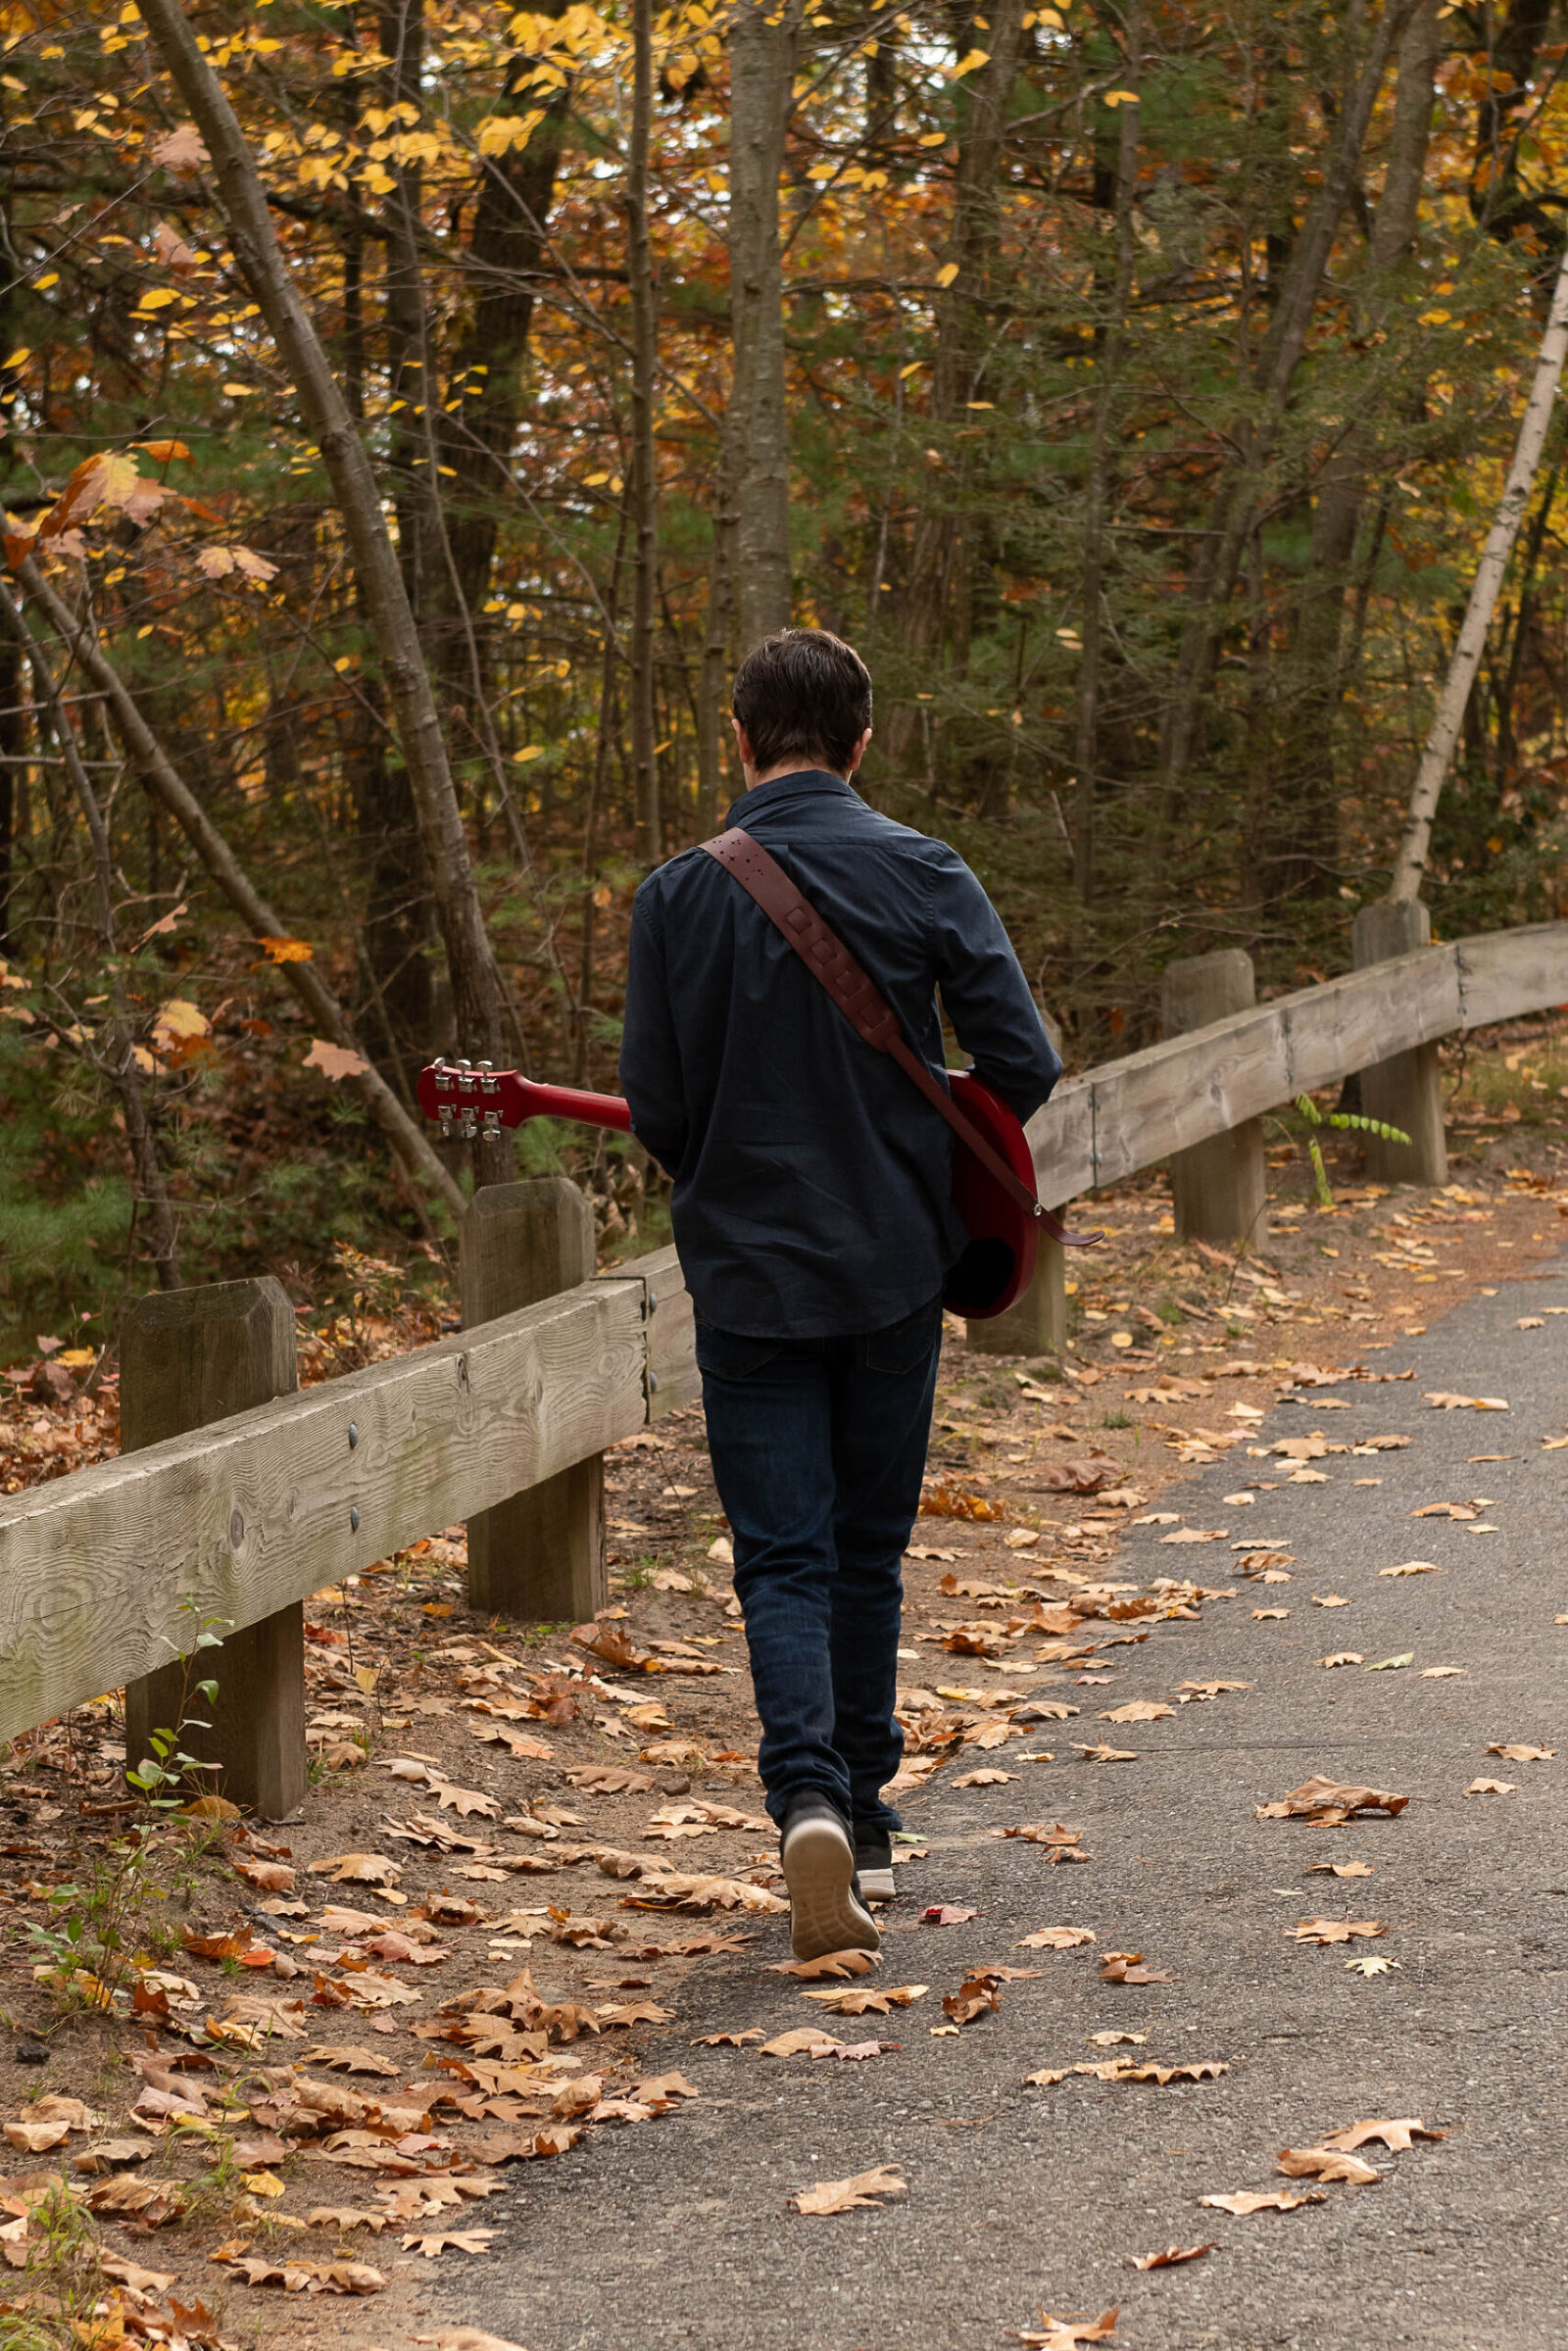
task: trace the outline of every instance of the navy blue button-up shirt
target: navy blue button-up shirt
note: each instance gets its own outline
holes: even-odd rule
[[[637,891],[632,921],[620,1076],[636,1135],[673,1179],[672,1222],[688,1288],[703,1320],[742,1335],[805,1338],[882,1329],[938,1293],[967,1238],[951,1202],[952,1131],[893,1060],[865,1044],[779,931],[735,879],[701,850],[690,850],[656,870]],[[945,1067],[936,991],[978,1073],[1025,1119],[1048,1098],[1060,1070],[1012,947],[982,887],[954,849],[874,811],[843,778],[810,769],[762,783],[734,804],[728,816],[768,850],[881,989],[933,1072]]]

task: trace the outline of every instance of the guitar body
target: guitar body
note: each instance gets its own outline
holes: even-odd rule
[[[970,1239],[951,1272],[944,1293],[945,1304],[966,1319],[989,1319],[1004,1312],[1021,1297],[1034,1277],[1039,1226],[956,1137],[954,1155],[953,1198]],[[623,1099],[531,1082],[514,1071],[439,1061],[421,1071],[416,1092],[422,1111],[439,1122],[443,1138],[471,1140],[486,1131],[514,1127],[539,1114],[629,1133],[630,1111]],[[1035,1187],[1032,1156],[1021,1125],[1004,1101],[972,1073],[951,1072],[950,1087],[956,1103],[1031,1193]]]
[[[953,1200],[971,1239],[949,1274],[944,1296],[947,1306],[967,1320],[991,1319],[1014,1304],[1034,1280],[1040,1224],[1012,1200],[958,1137],[954,1140]],[[1007,1104],[973,1072],[949,1072],[953,1101],[1030,1192],[1035,1188],[1034,1162],[1022,1126]]]

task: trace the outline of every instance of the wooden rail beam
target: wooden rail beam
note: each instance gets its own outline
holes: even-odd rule
[[[0,1519],[0,1739],[8,1738],[162,1664],[193,1609],[246,1627],[456,1520],[464,1520],[634,1433],[648,1421],[648,1276],[598,1280],[479,1328],[7,1498]]]

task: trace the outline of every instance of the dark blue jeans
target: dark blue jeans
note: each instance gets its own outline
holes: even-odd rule
[[[807,1789],[825,1793],[858,1830],[886,1835],[901,1824],[880,1793],[899,1769],[904,1738],[894,1718],[902,1596],[901,1561],[919,1504],[941,1338],[939,1298],[901,1322],[871,1334],[800,1340],[744,1337],[698,1322],[696,1345],[715,1484],[733,1532],[736,1591],[743,1610],[762,1737],[759,1757],[768,1813],[780,1824],[790,1801]]]

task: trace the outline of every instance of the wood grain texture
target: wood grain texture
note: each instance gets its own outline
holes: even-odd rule
[[[1554,922],[1460,940],[1456,945],[1464,1027],[1472,1028],[1568,1003],[1568,923]]]
[[[645,1342],[639,1284],[590,1282],[559,1298],[432,1346],[6,1499],[0,1519],[0,1739],[13,1735],[162,1662],[188,1596],[200,1611],[245,1625],[572,1464],[645,1426]]]

